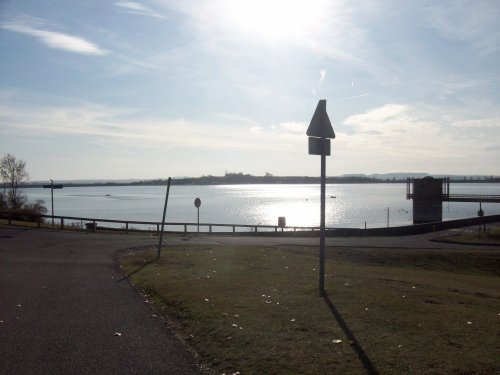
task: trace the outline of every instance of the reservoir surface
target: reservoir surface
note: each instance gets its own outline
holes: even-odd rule
[[[200,222],[205,223],[250,225],[277,225],[279,216],[285,216],[287,226],[319,226],[320,187],[315,184],[264,184],[260,185],[193,185],[187,186],[171,185],[165,222],[178,222],[197,223],[197,209],[194,204],[195,198],[200,198]],[[412,225],[412,201],[406,199],[406,183],[378,183],[376,184],[329,184],[326,188],[326,228],[364,228],[365,222],[368,228],[387,226],[388,217],[390,226]],[[58,215],[103,219],[161,222],[166,190],[166,186],[98,186],[96,187],[67,187],[54,191],[54,214]],[[443,221],[477,216],[480,203],[443,202]],[[451,194],[500,194],[500,183],[470,184],[452,183],[450,189]],[[43,199],[48,209],[48,214],[51,214],[50,189],[30,188],[24,190],[30,200]],[[485,215],[500,214],[500,204],[490,203],[482,203]]]

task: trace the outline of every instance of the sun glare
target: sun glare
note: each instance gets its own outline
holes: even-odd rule
[[[322,28],[327,4],[321,0],[243,0],[239,1],[229,0],[219,0],[217,4],[216,12],[221,23],[220,26],[229,29],[228,31],[243,33],[255,38],[274,41],[284,41],[311,37]]]

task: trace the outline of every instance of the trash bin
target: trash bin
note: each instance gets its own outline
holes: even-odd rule
[[[286,218],[284,217],[278,217],[278,227],[282,228],[286,227]]]
[[[85,223],[85,227],[87,232],[95,232],[97,227],[97,224],[94,222],[87,222],[89,223]]]

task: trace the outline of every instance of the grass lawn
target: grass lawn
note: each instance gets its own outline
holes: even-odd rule
[[[500,248],[469,250],[427,250],[328,248],[325,286],[329,295],[326,300],[318,294],[317,248],[293,246],[186,246],[163,249],[161,260],[146,263],[155,257],[155,250],[127,254],[120,262],[126,273],[131,273],[130,280],[155,304],[155,308],[180,323],[178,330],[216,373],[267,374],[360,374],[366,373],[397,374],[500,374]]]
[[[441,238],[440,241],[444,242],[457,243],[481,244],[486,245],[500,245],[500,227],[496,226],[489,226],[484,233],[482,228],[480,232],[479,226],[477,230],[468,230],[463,232],[458,235]]]

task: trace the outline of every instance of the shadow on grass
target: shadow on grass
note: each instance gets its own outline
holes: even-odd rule
[[[378,372],[357,340],[354,334],[350,329],[345,321],[337,309],[328,296],[326,290],[322,295],[327,305],[330,309],[333,315],[337,321],[340,327],[348,339],[351,345],[368,374],[378,374]]]
[[[141,270],[152,263],[158,260],[158,258],[155,258],[147,261],[139,267],[136,269],[127,273],[125,276],[117,280],[116,281],[116,282],[120,282],[128,279],[133,275]]]

